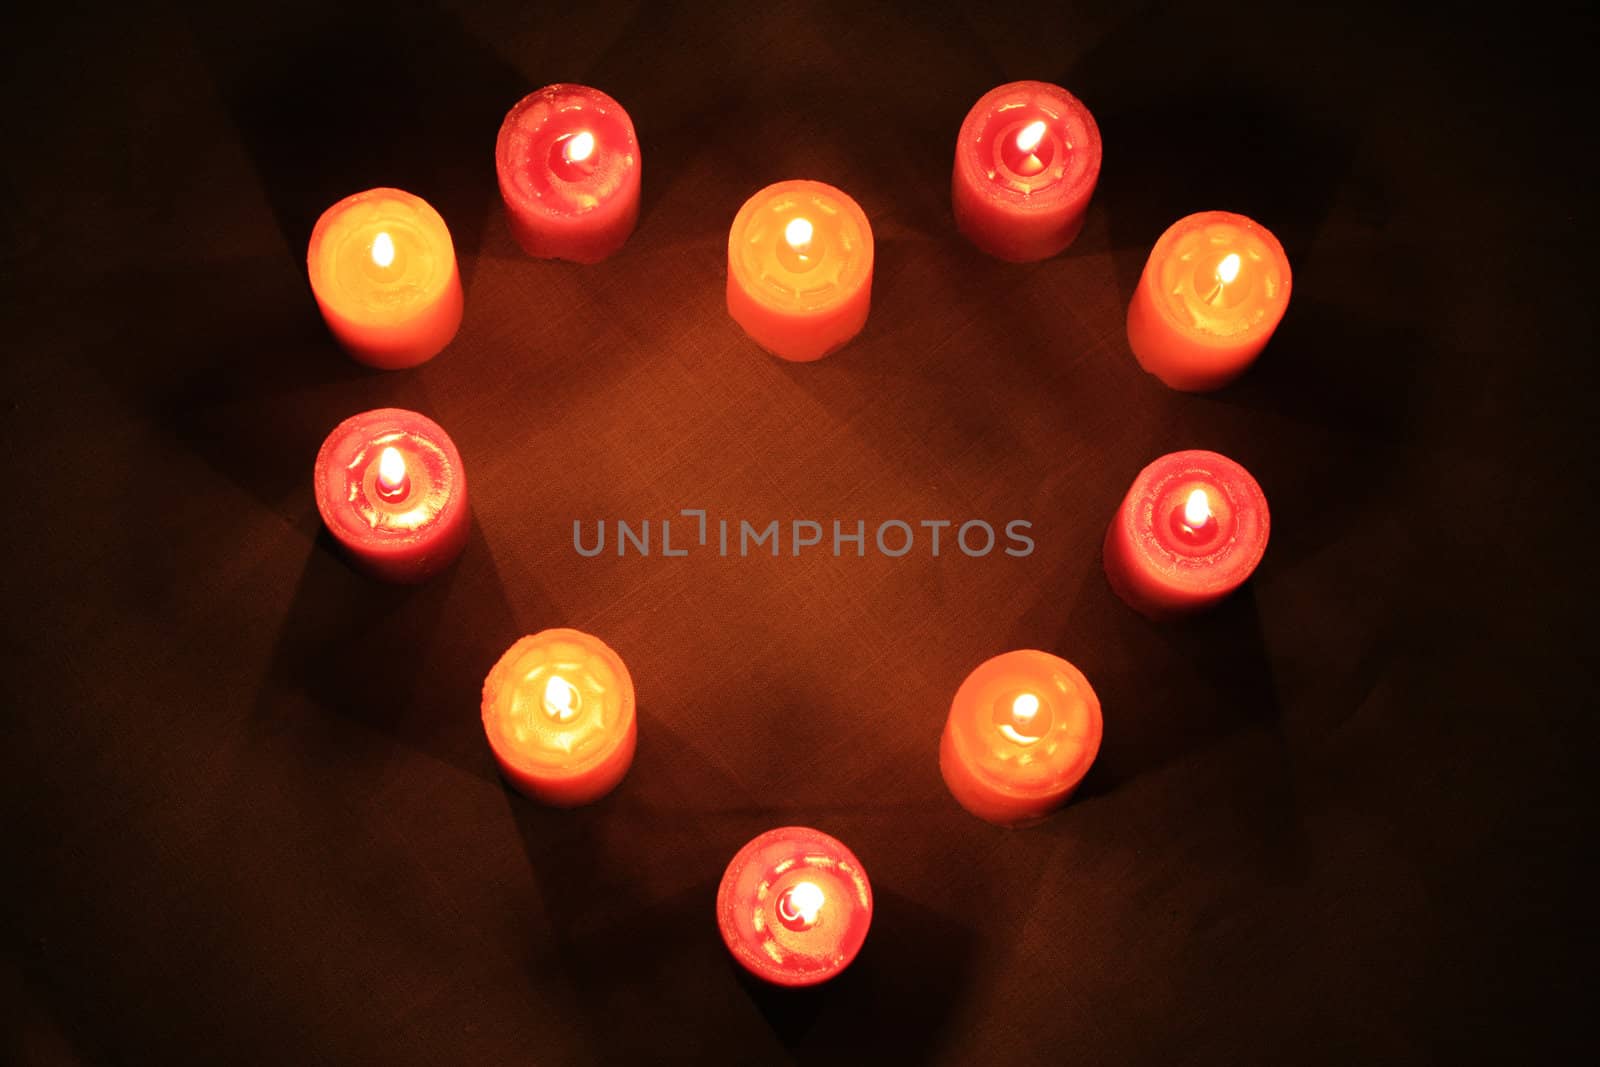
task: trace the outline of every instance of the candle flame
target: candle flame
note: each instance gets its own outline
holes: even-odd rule
[[[544,708],[547,714],[560,721],[568,721],[576,715],[577,710],[574,704],[575,691],[571,685],[558,675],[551,675],[546,684],[543,697]]]
[[[797,252],[803,253],[810,247],[814,234],[813,224],[807,219],[803,217],[796,217],[786,225],[784,233],[786,242]]]
[[[1208,496],[1204,490],[1197,488],[1190,493],[1184,506],[1184,518],[1187,525],[1193,528],[1197,528],[1206,524],[1212,516]]]
[[[779,917],[787,923],[796,924],[807,927],[813,925],[826,900],[825,894],[821,888],[814,883],[807,881],[796,882],[781,897],[778,904]]]
[[[1230,253],[1220,261],[1216,269],[1216,275],[1220,283],[1224,285],[1233,283],[1239,275],[1241,264],[1241,257],[1236,253]]]
[[[1012,706],[1012,716],[1019,726],[1028,726],[1039,711],[1040,704],[1039,698],[1031,693],[1023,693],[1016,697]]]
[[[568,161],[574,163],[580,163],[588,159],[594,151],[596,144],[593,134],[587,131],[582,131],[568,139],[564,147],[564,153]]]
[[[387,268],[391,266],[395,258],[395,249],[392,237],[385,231],[378,233],[373,242],[371,249],[371,257],[376,265],[383,268]]]
[[[385,446],[379,457],[377,481],[381,490],[388,493],[394,493],[401,489],[406,481],[407,473],[405,461],[400,451],[392,446]]]
[[[1042,121],[1036,120],[1026,126],[1017,133],[1015,144],[1022,153],[1031,153],[1040,143],[1046,131],[1046,124]]]

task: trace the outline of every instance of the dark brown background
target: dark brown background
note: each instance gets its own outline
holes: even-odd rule
[[[616,1062],[650,1059],[1015,1063],[1329,1062],[1535,1054],[1568,1032],[1580,989],[1575,864],[1589,837],[1591,570],[1592,243],[1591,120],[1569,123],[1561,104],[1587,82],[1593,19],[1529,9],[1484,24],[1240,3],[886,9],[862,4],[374,7],[51,9],[12,24],[4,48],[5,739],[7,1036],[22,1061]],[[1215,396],[1176,395],[1138,371],[1123,340],[1123,309],[1151,243],[1169,222],[1206,207],[1245,211],[1279,234],[1296,268],[1291,312],[1255,371]],[[1104,699],[1106,744],[1078,802],[1040,828],[1007,834],[965,815],[943,791],[934,753],[950,694],[978,661],[1024,645],[1060,652],[1083,668]],[[500,784],[477,721],[481,677],[517,635],[558,624],[603,634],[632,667],[642,711],[638,761],[614,796],[582,812],[542,811]],[[460,338],[420,370],[368,373],[325,335],[303,277],[309,225],[337,197],[380,183],[423,194],[452,225],[468,295]],[[860,199],[879,242],[873,316],[857,343],[819,365],[785,365],[755,351],[723,312],[726,225],[752,190],[794,175],[827,179]],[[309,476],[321,437],[348,413],[390,403],[425,411],[453,433],[470,471],[476,530],[459,565],[421,589],[383,588],[351,572],[318,529]],[[947,181],[956,127],[982,91],[1021,76],[1060,81],[1094,109],[1107,146],[1100,188],[1079,243],[1055,261],[1014,267],[980,257],[953,232]],[[1193,624],[1157,627],[1128,612],[1104,586],[1097,549],[1106,521],[1139,466],[1182,446],[1223,450],[1257,474],[1273,504],[1273,544],[1251,587]],[[523,92],[558,79],[600,85],[631,109],[645,154],[643,218],[622,254],[591,269],[525,259],[508,238],[491,167],[497,123]],[[869,867],[879,910],[857,965],[822,991],[778,995],[741,978],[717,939],[711,901],[726,859],[754,833],[792,821],[839,835]],[[1030,558],[579,559],[571,520],[665,518],[688,506],[733,518],[1033,520],[1039,549]]]

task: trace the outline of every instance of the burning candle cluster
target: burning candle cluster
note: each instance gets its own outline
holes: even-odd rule
[[[599,637],[556,627],[517,639],[487,672],[479,703],[484,734],[504,780],[532,800],[559,807],[595,803],[617,788],[632,766],[640,728],[633,678],[621,657]],[[868,323],[876,254],[872,223],[856,199],[821,181],[788,179],[756,191],[734,214],[727,245],[726,303],[729,316],[756,345],[784,361],[817,361],[851,342]],[[939,770],[955,802],[983,820],[1010,828],[1038,822],[1065,803],[1090,771],[1104,733],[1100,701],[1086,676],[1066,659],[1030,648],[997,655],[970,672],[953,697],[938,749]],[[306,250],[310,288],[331,334],[354,360],[385,371],[416,367],[448,347],[463,322],[463,292],[450,232],[439,212],[412,193],[382,187],[348,196],[321,215]],[[1174,390],[1221,389],[1260,354],[1287,309],[1292,277],[1282,246],[1268,230],[1243,215],[1208,210],[1180,219],[1156,241],[1127,312],[1127,340],[1137,364]],[[1059,255],[1081,232],[1102,166],[1102,134],[1086,105],[1060,86],[1029,80],[999,86],[979,99],[960,126],[950,184],[955,228],[979,250],[1000,260],[1026,264]],[[529,256],[593,265],[619,253],[638,222],[643,158],[632,119],[616,100],[592,87],[558,83],[526,95],[504,116],[493,154],[510,234]],[[315,459],[313,495],[323,522],[355,566],[385,581],[419,582],[437,573],[463,552],[470,524],[466,473],[457,448],[439,424],[416,412],[384,407],[348,417],[329,434]],[[1187,450],[1160,457],[1139,472],[1104,534],[1103,567],[1111,589],[1133,609],[1158,621],[1209,607],[1247,580],[1265,553],[1270,523],[1263,490],[1241,465],[1212,451]],[[781,986],[813,985],[839,974],[861,950],[873,916],[872,890],[862,863],[841,842],[818,830],[790,826],[760,834],[737,852],[724,873],[715,902],[716,922],[732,958],[755,976]]]

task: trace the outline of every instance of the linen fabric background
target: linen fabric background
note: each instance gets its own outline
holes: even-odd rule
[[[1593,11],[1520,9],[1515,21],[1243,3],[1182,5],[524,4],[47,6],[9,16],[1,118],[7,519],[4,630],[7,1038],[13,1062],[540,1062],[1336,1063],[1538,1055],[1576,1026],[1579,849],[1590,840],[1593,684],[1586,539],[1593,537],[1592,200],[1576,127],[1559,110],[1586,72]],[[1295,268],[1292,307],[1255,370],[1212,396],[1175,394],[1141,372],[1125,345],[1124,311],[1152,243],[1180,215],[1214,207],[1248,213],[1279,235]],[[638,759],[616,794],[579,812],[542,810],[501,784],[478,722],[482,676],[517,636],[554,625],[600,634],[632,669],[641,710]],[[1105,745],[1077,800],[1042,827],[1009,833],[972,819],[944,791],[935,751],[951,694],[978,662],[1020,646],[1057,652],[1083,669],[1104,702]],[[369,372],[335,348],[308,293],[303,255],[312,223],[337,198],[379,184],[421,194],[449,221],[467,292],[458,340],[416,371]],[[858,340],[822,363],[790,366],[759,353],[723,310],[727,225],[752,191],[791,176],[836,183],[863,204],[878,242],[872,316]],[[468,469],[475,530],[459,564],[422,588],[387,588],[353,572],[318,527],[310,469],[322,437],[347,414],[389,404],[421,410],[450,430]],[[1105,164],[1082,238],[1060,258],[1022,267],[985,259],[953,230],[948,189],[956,128],[984,90],[1021,77],[1058,81],[1087,102],[1104,133]],[[1254,581],[1220,609],[1186,624],[1153,626],[1115,600],[1099,569],[1103,530],[1137,470],[1160,453],[1191,446],[1223,451],[1256,474],[1273,508],[1272,543]],[[502,115],[525,92],[562,79],[600,86],[631,111],[643,149],[643,216],[620,255],[590,268],[527,259],[511,242],[496,189],[492,149]],[[792,822],[839,836],[867,865],[878,907],[861,957],[830,987],[785,994],[744,979],[717,938],[712,900],[726,861],[755,833]],[[1031,521],[1031,556],[879,555],[579,557],[571,523],[674,518],[687,507],[724,519]]]

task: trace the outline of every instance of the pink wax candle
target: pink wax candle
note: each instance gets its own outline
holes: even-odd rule
[[[735,959],[751,973],[774,984],[791,987],[816,985],[841,973],[856,957],[871,923],[872,895],[866,873],[857,859],[840,841],[818,830],[788,826],[763,833],[746,844],[727,866],[717,897],[717,919],[723,939]]]
[[[972,814],[1002,826],[1017,826],[1037,821],[1065,803],[1087,773],[1097,754],[1103,731],[1101,708],[1097,695],[1081,671],[1064,659],[1038,650],[1016,650],[986,660],[963,681],[952,702],[940,747],[940,771],[953,797]]]
[[[1265,496],[1255,479],[1238,463],[1214,452],[1193,450],[1164,455],[1139,472],[1110,525],[1104,541],[1103,560],[1106,576],[1114,591],[1131,607],[1150,618],[1162,619],[1205,608],[1223,598],[1250,577],[1266,550],[1271,520]]]
[[[375,576],[393,582],[420,582],[450,563],[464,547],[470,524],[465,470],[456,447],[440,426],[418,413],[392,408],[368,411],[346,419],[329,434],[318,453],[314,470],[315,499],[324,524],[358,566]]]
[[[498,180],[513,235],[529,255],[588,263],[598,262],[618,251],[632,231],[638,218],[642,161],[633,123],[621,105],[600,90],[573,84],[555,84],[525,96],[508,113],[499,132],[496,149]]]
[[[1093,117],[1081,101],[1057,85],[1036,81],[1021,81],[999,86],[983,96],[969,112],[958,134],[952,181],[952,198],[957,227],[981,250],[1004,261],[1027,262],[1050,258],[1065,249],[1079,234],[1099,175],[1102,151],[1100,133]]]

